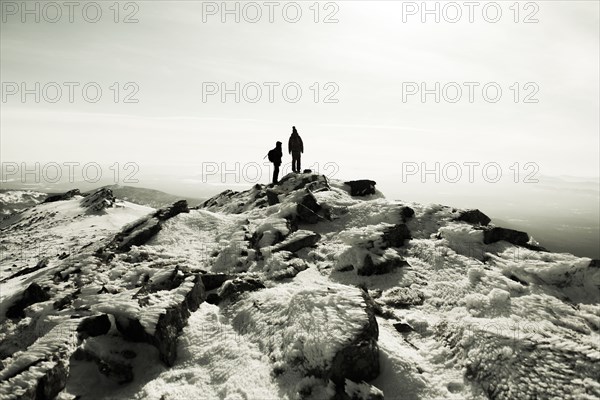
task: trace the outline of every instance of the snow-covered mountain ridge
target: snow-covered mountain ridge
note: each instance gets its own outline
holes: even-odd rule
[[[600,399],[600,267],[597,260],[547,252],[526,233],[489,226],[489,218],[479,211],[385,200],[372,181],[333,182],[317,174],[289,174],[276,186],[258,185],[244,192],[225,191],[191,210],[184,200],[158,210],[115,199],[108,187],[84,197],[75,192],[31,207],[0,223],[0,398],[11,398],[292,399]]]

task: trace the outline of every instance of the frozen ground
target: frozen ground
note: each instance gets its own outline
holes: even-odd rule
[[[274,189],[259,185],[241,193],[225,192],[200,206],[163,219],[154,216],[132,231],[138,220],[155,210],[119,200],[103,203],[99,210],[86,204],[81,197],[34,206],[1,222],[0,293],[0,397],[8,399],[46,391],[63,399],[83,398],[190,399],[395,399],[600,399],[600,267],[590,259],[542,251],[531,237],[525,244],[509,236],[491,242],[485,223],[459,221],[465,211],[434,204],[426,205],[389,201],[380,193],[351,197],[349,185],[312,174],[288,176]],[[84,320],[106,315],[106,329],[81,329]],[[116,237],[133,244],[118,252],[110,245]]]

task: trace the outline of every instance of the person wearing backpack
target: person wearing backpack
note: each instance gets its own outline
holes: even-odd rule
[[[274,167],[273,176],[273,184],[277,184],[279,172],[279,168],[282,162],[282,142],[277,141],[275,148],[270,150],[267,155],[269,161],[273,163]]]
[[[292,170],[296,173],[300,173],[301,169],[301,155],[303,152],[303,142],[296,129],[294,125],[292,128],[293,130],[288,142],[288,150],[292,157]]]

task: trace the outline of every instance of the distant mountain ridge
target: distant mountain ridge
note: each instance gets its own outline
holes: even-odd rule
[[[81,193],[85,196],[102,188],[110,189],[115,197],[119,199],[140,205],[155,208],[159,208],[173,203],[178,200],[186,200],[189,204],[196,205],[202,203],[205,199],[186,196],[179,196],[153,189],[139,187],[118,185],[108,185]],[[58,194],[58,192],[44,192],[36,190],[0,189],[0,220],[8,217],[14,214],[43,202],[47,197]]]
[[[107,185],[102,187],[110,189],[115,197],[129,202],[154,208],[159,208],[173,203],[178,200],[186,200],[190,205],[194,206],[203,202],[205,199],[183,196],[174,195],[153,189],[139,187],[118,185]],[[91,193],[98,189],[96,189],[85,193]]]

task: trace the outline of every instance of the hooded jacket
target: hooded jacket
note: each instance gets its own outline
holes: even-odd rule
[[[299,152],[303,153],[303,142],[301,138],[297,132],[293,132],[290,137],[289,140],[288,145],[288,149],[289,153],[295,152]]]

